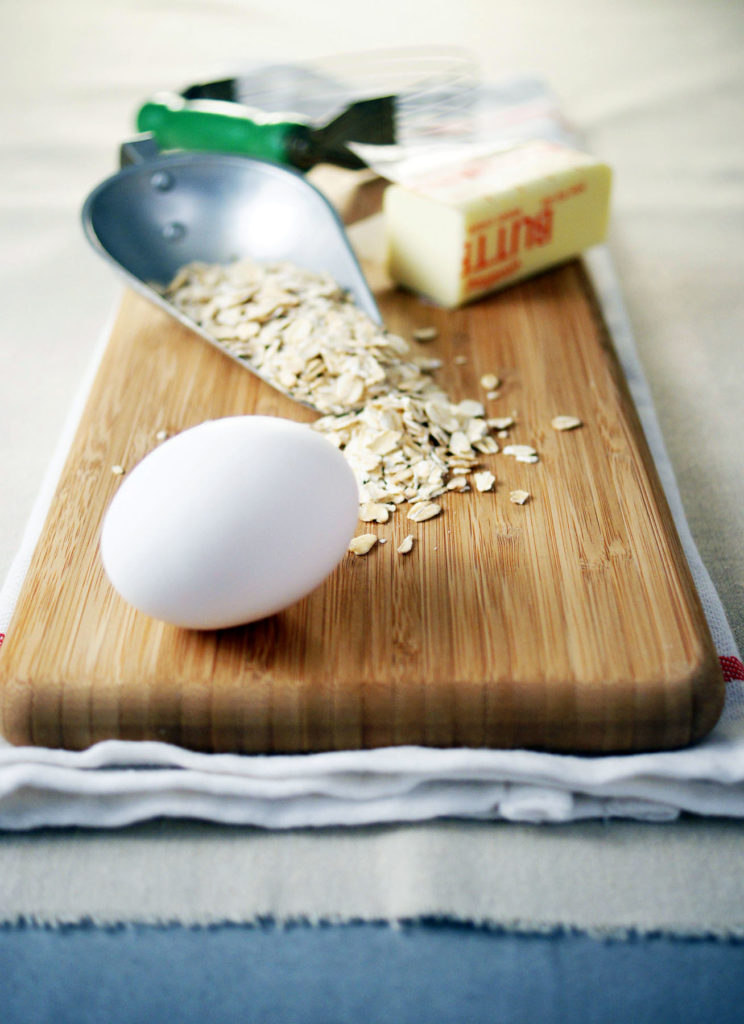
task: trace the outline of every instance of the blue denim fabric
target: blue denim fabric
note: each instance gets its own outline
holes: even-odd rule
[[[395,928],[380,924],[327,926],[223,925],[207,928],[129,925],[110,928],[71,926],[55,929],[26,925],[0,928],[0,1020],[5,1024],[97,1024],[267,1022],[282,1024],[470,1024],[512,1022],[603,1024],[706,1024],[739,1024],[744,1018],[744,943],[652,937],[604,941],[573,933],[528,936],[434,922],[422,922]]]

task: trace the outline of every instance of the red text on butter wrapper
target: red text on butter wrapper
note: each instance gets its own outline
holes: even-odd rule
[[[525,214],[521,207],[515,207],[491,219],[479,221],[469,226],[463,254],[462,271],[466,291],[470,292],[487,288],[518,273],[522,266],[521,256],[525,252],[548,245],[553,241],[555,216],[554,206],[585,191],[586,183],[580,182],[543,198],[537,212],[532,215]]]

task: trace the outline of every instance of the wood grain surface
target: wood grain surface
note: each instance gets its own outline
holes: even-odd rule
[[[694,587],[631,401],[580,263],[574,262],[457,312],[442,311],[389,286],[378,267],[367,267],[387,325],[409,338],[414,327],[436,325],[440,336],[424,349],[445,361],[438,378],[453,398],[483,397],[479,376],[492,371],[503,379],[499,399],[488,402],[488,415],[517,414],[511,441],[533,444],[541,453],[538,465],[520,464],[502,453],[482,458],[498,479],[494,493],[446,494],[439,518],[415,525],[399,510],[387,525],[359,525],[389,540],[365,557],[349,555],[320,588],[287,610],[257,624],[216,632],[189,632],[151,620],[126,605],[109,586],[98,555],[101,518],[121,479],[110,471],[115,463],[131,469],[155,445],[158,430],[176,432],[210,418],[251,412],[311,421],[313,414],[280,395],[146,301],[127,292],[60,481],[0,658],[2,732],[13,743],[80,749],[105,738],[162,739],[200,750],[255,752],[306,751],[398,745],[517,747],[583,752],[650,750],[688,745],[713,727],[723,704],[723,680]],[[550,429],[557,414],[578,415],[585,426],[563,434]],[[409,531],[418,539],[411,555],[397,556],[396,546]],[[509,502],[509,491],[520,488],[533,495],[523,507]]]

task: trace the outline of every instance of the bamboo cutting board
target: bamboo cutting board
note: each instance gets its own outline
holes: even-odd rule
[[[258,412],[309,421],[313,414],[280,395],[134,293],[126,294],[52,505],[0,657],[2,732],[13,743],[79,749],[104,738],[160,739],[203,750],[259,752],[306,751],[396,745],[528,747],[561,751],[600,752],[671,748],[692,742],[713,727],[723,704],[723,680],[705,622],[640,426],[580,263],[574,262],[460,311],[444,312],[390,287],[378,269],[368,267],[387,326],[409,338],[414,328],[434,324],[440,335],[424,351],[445,361],[438,378],[453,398],[483,397],[478,379],[489,371],[502,377],[501,397],[488,403],[489,416],[518,412],[511,442],[534,444],[542,457],[537,465],[520,464],[501,453],[482,458],[498,479],[494,493],[445,494],[442,516],[413,525],[400,510],[384,526],[359,525],[388,539],[364,558],[348,554],[326,583],[293,607],[257,624],[212,633],[184,631],[149,619],[122,602],[105,579],[97,549],[101,518],[119,483],[111,465],[133,466],[155,445],[158,429],[173,433],[213,417]],[[562,434],[549,424],[558,413],[579,416],[585,426]],[[414,552],[403,558],[395,549],[409,530],[417,536]],[[526,489],[533,497],[522,507],[508,501],[511,489]]]

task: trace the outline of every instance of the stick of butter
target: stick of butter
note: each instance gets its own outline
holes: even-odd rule
[[[612,170],[591,157],[558,144],[537,141],[409,175],[402,184],[390,184],[384,197],[387,268],[392,280],[419,293],[450,309],[571,258],[606,238]]]

